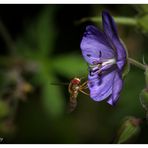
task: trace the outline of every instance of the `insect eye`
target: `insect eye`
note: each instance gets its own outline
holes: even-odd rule
[[[77,85],[81,82],[79,80],[75,79],[74,78],[71,82],[76,85]]]

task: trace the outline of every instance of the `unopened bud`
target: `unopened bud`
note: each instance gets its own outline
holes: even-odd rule
[[[137,137],[140,132],[140,126],[139,126],[142,121],[141,119],[133,117],[129,117],[125,119],[120,128],[116,139],[117,139],[116,142],[116,143],[120,144],[119,143],[121,144],[122,143],[130,143],[134,141]]]

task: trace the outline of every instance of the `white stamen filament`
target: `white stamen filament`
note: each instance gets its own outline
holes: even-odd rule
[[[112,65],[116,64],[116,59],[112,58],[113,59],[108,59],[103,62],[96,65],[90,65],[91,70],[93,73],[93,75],[99,73],[106,67],[107,68],[106,66]]]
[[[103,65],[101,66],[112,65],[116,63],[116,59],[112,58],[114,59],[109,59],[101,64]]]

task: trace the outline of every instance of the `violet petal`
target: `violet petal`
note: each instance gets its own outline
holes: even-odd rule
[[[119,71],[116,71],[115,76],[113,82],[112,90],[112,94],[107,102],[111,105],[115,105],[117,102],[119,98],[119,96],[123,86],[123,82],[121,74]]]
[[[103,11],[102,15],[103,25],[104,31],[106,35],[110,41],[110,45],[111,43],[114,49],[115,47],[115,49],[117,53],[117,60],[121,61],[122,59],[123,61],[123,63],[125,63],[126,57],[126,52],[124,47],[118,36],[117,29],[116,25],[113,19],[107,11]],[[119,69],[122,69],[124,64],[122,64],[123,65],[119,65]]]
[[[97,79],[95,76],[95,79],[93,75],[93,77],[89,75],[88,78],[89,82],[88,80],[88,85],[90,92],[90,97],[94,100],[96,101],[100,101],[106,99],[112,92],[112,88],[114,77],[116,72],[115,70],[105,75],[103,75],[99,77],[98,75]]]
[[[91,25],[86,27],[86,32],[85,32],[81,42],[81,45],[80,45],[84,59],[90,64],[94,64],[94,62],[101,62],[101,59],[107,59],[115,57],[114,52],[107,41],[106,37],[104,33],[100,31],[94,26]]]

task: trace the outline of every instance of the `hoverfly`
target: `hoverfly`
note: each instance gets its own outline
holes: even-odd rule
[[[90,95],[88,93],[83,90],[85,90],[89,87],[87,85],[88,81],[86,81],[82,83],[81,84],[81,79],[76,77],[74,78],[69,82],[71,83],[62,83],[60,84],[67,85],[68,85],[68,91],[70,95],[69,102],[68,111],[70,112],[74,111],[77,105],[77,97],[79,93],[80,92],[81,92],[86,95]],[[54,85],[58,85],[61,83],[50,83]]]
[[[86,95],[90,95],[88,93],[84,91],[84,90],[88,88],[87,83],[89,81],[85,81],[85,82],[81,84],[81,79],[76,77],[72,79],[69,84],[68,88],[69,94],[70,92],[69,106],[69,110],[70,112],[74,111],[75,107],[76,109],[77,103],[77,97],[79,92],[81,92]]]

